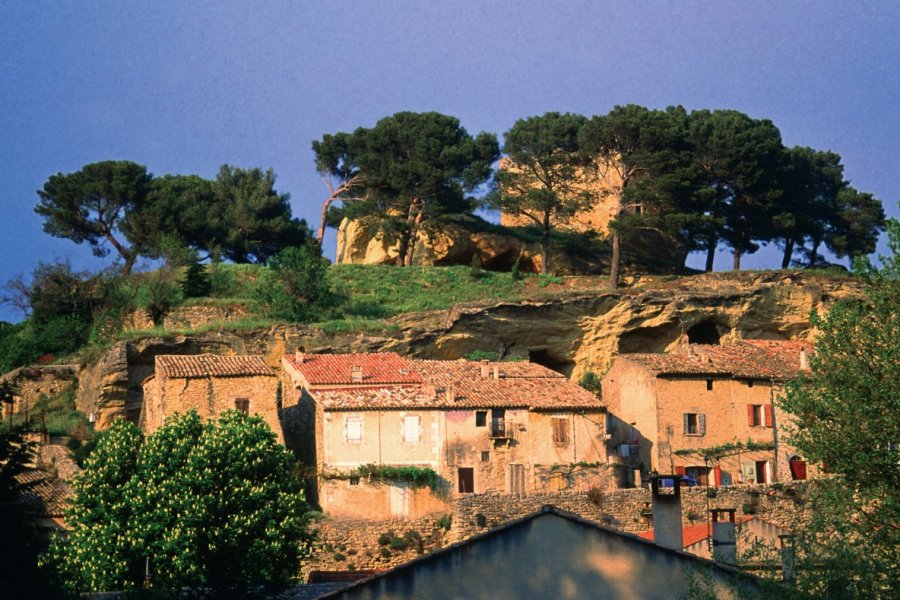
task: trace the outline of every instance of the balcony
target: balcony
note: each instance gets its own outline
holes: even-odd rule
[[[491,419],[489,437],[492,439],[512,439],[514,430],[513,425],[511,422],[501,418]]]

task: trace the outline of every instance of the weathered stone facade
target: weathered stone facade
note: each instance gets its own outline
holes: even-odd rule
[[[251,415],[259,415],[267,422],[283,444],[284,440],[277,407],[278,379],[274,372],[257,357],[223,357],[204,355],[199,357],[158,356],[156,373],[144,382],[144,393],[145,399],[139,422],[142,430],[147,433],[157,430],[169,416],[194,410],[204,419],[216,419],[224,410],[234,409],[241,410]],[[185,372],[171,372],[162,364],[166,361],[203,360],[211,364]],[[250,363],[253,359],[257,359],[248,370],[243,363]],[[236,368],[229,364],[219,367],[217,363],[237,363]]]

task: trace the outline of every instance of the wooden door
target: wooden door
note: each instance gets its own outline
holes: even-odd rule
[[[515,495],[525,495],[525,472],[524,465],[520,464],[509,464],[509,493]]]
[[[474,469],[472,468],[458,467],[458,493],[474,493]]]

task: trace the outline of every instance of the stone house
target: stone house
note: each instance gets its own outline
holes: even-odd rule
[[[279,441],[283,442],[284,438],[278,414],[277,399],[279,381],[273,369],[266,364],[261,356],[223,356],[204,354],[200,355],[160,355],[155,357],[155,373],[143,381],[144,400],[139,421],[142,431],[148,433],[158,429],[169,415],[195,410],[205,419],[216,419],[224,410],[235,409],[251,415],[260,415],[276,433]]]
[[[611,430],[620,460],[645,475],[651,471],[672,472],[686,476],[700,484],[729,485],[807,479],[806,460],[785,442],[782,430],[790,417],[779,410],[776,400],[783,392],[784,383],[808,368],[809,343],[797,341],[746,340],[724,345],[682,344],[670,354],[623,354],[618,356],[602,381],[604,402],[615,417]],[[709,450],[717,447],[722,457],[707,461]],[[739,443],[745,448],[722,449],[723,445],[734,445]]]
[[[305,462],[316,465],[318,502],[329,515],[380,518],[391,516],[415,516],[445,509],[445,499],[473,493],[525,494],[537,490],[581,489],[602,484],[608,470],[605,440],[605,411],[596,397],[559,374],[537,364],[405,359],[394,353],[297,355],[283,358],[284,415],[297,411],[296,422],[310,425],[289,439],[307,440],[296,449]],[[370,465],[429,468],[438,475],[437,493],[399,481],[381,482],[355,476],[361,466]]]

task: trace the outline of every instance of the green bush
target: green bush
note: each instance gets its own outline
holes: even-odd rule
[[[444,529],[446,531],[450,531],[452,524],[452,515],[444,515],[435,521],[435,526],[440,529]]]
[[[262,274],[253,292],[255,301],[261,311],[273,317],[300,322],[313,320],[324,312],[322,308],[329,295],[330,286],[328,278],[329,263],[321,255],[321,249],[316,242],[312,241],[305,246],[287,248],[275,256],[270,261],[270,269]]]
[[[205,265],[198,262],[192,262],[188,267],[185,273],[185,277],[181,283],[182,293],[185,298],[197,298],[210,296],[212,291],[212,286],[210,277]]]
[[[388,531],[390,532],[383,533],[378,537],[377,541],[380,546],[384,546],[388,545],[393,537],[395,537],[393,531]]]

